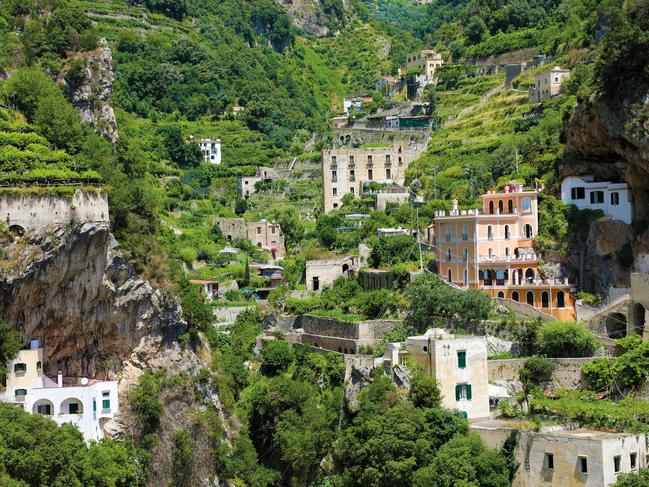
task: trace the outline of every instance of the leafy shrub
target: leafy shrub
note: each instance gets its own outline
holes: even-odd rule
[[[599,346],[596,336],[588,330],[581,323],[571,322],[554,321],[545,324],[538,330],[538,334],[536,340],[536,348],[540,354],[550,357],[585,357],[590,356]]]
[[[526,360],[524,365],[519,372],[519,378],[523,384],[531,384],[538,385],[551,379],[556,367],[554,363],[543,357],[534,356]]]
[[[294,356],[291,348],[288,343],[282,340],[272,340],[265,343],[260,355],[262,366],[262,371],[267,375],[271,376],[280,374],[287,371],[293,361]]]
[[[422,371],[418,371],[413,374],[411,385],[408,397],[415,407],[427,408],[435,408],[440,406],[442,397],[441,392],[435,379],[429,376]]]

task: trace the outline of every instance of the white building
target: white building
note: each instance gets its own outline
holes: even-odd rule
[[[514,430],[520,434],[514,456],[519,465],[512,482],[513,487],[538,487],[565,486],[604,487],[614,484],[620,475],[625,473],[636,472],[646,466],[646,443],[644,434],[615,433],[586,429],[568,430],[555,426],[545,428],[537,432],[527,429],[524,423],[508,420],[495,420],[470,424],[470,430],[478,434],[489,448],[501,448]]]
[[[581,209],[601,210],[614,219],[623,221],[628,224],[632,224],[632,206],[630,189],[626,183],[617,183],[596,181],[593,176],[571,176],[565,178],[561,185],[561,198],[563,202],[574,205]]]
[[[384,237],[391,237],[401,235],[406,235],[406,236],[411,234],[410,230],[399,227],[397,228],[377,228],[377,235],[379,238]]]
[[[200,143],[201,152],[203,153],[204,161],[214,164],[221,164],[222,159],[221,148],[221,143],[220,139],[200,139],[199,145]]]
[[[426,373],[436,379],[442,395],[442,405],[447,408],[459,410],[467,419],[488,418],[490,414],[486,338],[479,336],[456,336],[446,333],[441,329],[429,329],[424,335],[408,337],[405,343],[408,353],[417,363],[423,367]]]
[[[42,414],[48,416],[58,424],[70,423],[76,425],[87,441],[96,441],[105,437],[104,427],[114,417],[118,410],[117,382],[82,378],[74,385],[65,385],[62,373],[58,374],[56,382],[43,373],[44,351],[38,340],[32,340],[30,349],[20,351],[14,360],[8,363],[7,386],[4,394],[0,396],[0,401],[16,405],[33,414]],[[70,380],[66,378],[68,384]]]

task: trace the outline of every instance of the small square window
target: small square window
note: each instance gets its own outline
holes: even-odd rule
[[[617,455],[613,457],[614,465],[614,471],[615,473],[619,473],[621,468],[621,457],[618,455]]]
[[[633,452],[631,453],[630,454],[630,467],[633,471],[634,470],[637,468],[637,452]]]
[[[588,473],[588,466],[587,457],[583,456],[579,456],[578,459],[578,463],[579,469],[581,473],[586,474]]]
[[[25,363],[17,363],[15,364],[14,365],[14,373],[19,373],[26,372],[27,367]]]
[[[337,188],[332,188],[332,194],[333,196],[337,196]]]
[[[546,453],[545,456],[545,467],[549,470],[553,470],[554,468],[554,457],[552,453]]]

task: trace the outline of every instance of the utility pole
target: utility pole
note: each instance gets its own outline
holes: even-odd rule
[[[439,167],[437,166],[433,166],[432,168],[434,172],[434,191],[435,199],[438,199],[437,190],[437,173],[439,169]]]
[[[515,147],[515,170],[517,174],[518,172],[518,149],[519,148]]]
[[[421,240],[419,234],[419,226],[418,213],[419,207],[417,207],[416,210],[416,232],[418,245],[419,249],[420,265],[420,269],[423,273],[423,258],[422,253]]]

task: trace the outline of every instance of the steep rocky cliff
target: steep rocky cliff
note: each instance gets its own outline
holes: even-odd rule
[[[133,355],[144,348],[147,356],[139,355],[139,362],[146,364],[147,360],[162,355],[161,350],[172,345],[185,328],[180,307],[173,296],[160,290],[155,290],[141,278],[115,248],[116,242],[110,233],[107,225],[91,223],[76,227],[57,226],[38,233],[29,233],[23,238],[3,237],[3,254],[0,263],[0,316],[21,332],[24,339],[41,336],[46,347],[45,371],[54,374],[61,369],[65,375],[114,376]]]
[[[291,17],[295,25],[306,34],[319,37],[323,37],[335,33],[332,29],[337,22],[332,19],[324,10],[320,0],[275,0],[282,3]],[[342,4],[345,10],[348,8],[348,0],[343,0]]]
[[[566,161],[561,168],[562,175],[592,175],[607,180],[625,181],[629,184],[632,194],[634,214],[634,225],[629,240],[635,260],[635,269],[642,272],[649,272],[649,88],[638,83],[632,92],[619,94],[616,99],[607,99],[600,96],[593,96],[590,100],[580,103],[566,128],[564,135],[565,141]],[[616,230],[604,231],[601,222],[598,232],[608,234]]]
[[[209,369],[210,358],[208,346],[182,347],[177,339],[186,329],[180,306],[173,294],[154,288],[138,274],[117,249],[116,242],[105,223],[88,223],[78,226],[51,226],[20,236],[0,232],[0,317],[20,332],[25,343],[31,338],[41,338],[45,347],[44,372],[55,376],[59,369],[66,376],[83,376],[119,380],[120,412],[115,424],[108,425],[114,435],[141,438],[137,418],[128,407],[128,393],[144,371],[162,372],[168,377],[180,377],[173,387],[167,387],[161,396],[164,406],[158,433],[158,442],[152,451],[150,485],[170,485],[174,467],[172,455],[174,432],[181,427],[190,430],[197,444],[211,445],[214,426],[196,421],[201,411],[211,410],[218,418],[217,427],[224,423],[220,401],[209,380],[194,380],[203,369]],[[213,449],[205,446],[198,449],[189,468],[192,485],[211,485],[214,468]]]
[[[119,136],[116,117],[112,105],[112,89],[114,78],[112,59],[112,52],[105,39],[100,39],[98,48],[93,51],[77,54],[59,79],[68,93],[73,104],[79,111],[81,120],[90,123],[97,132],[109,140],[113,145],[117,143]],[[73,77],[69,76],[71,66],[77,67],[78,71]]]

